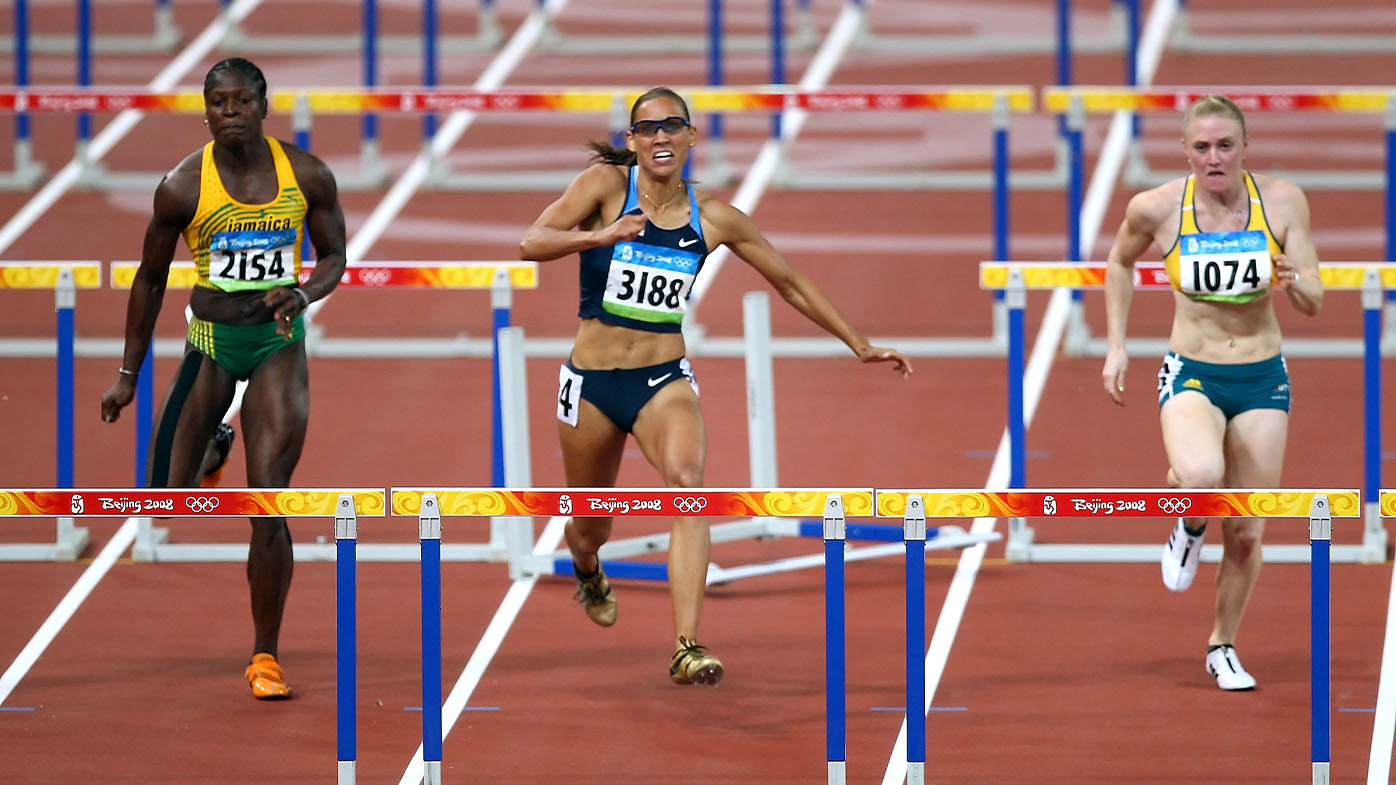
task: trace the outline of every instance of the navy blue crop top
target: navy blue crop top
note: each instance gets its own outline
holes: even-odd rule
[[[689,188],[690,218],[688,223],[676,229],[663,229],[648,220],[643,232],[632,240],[581,251],[579,317],[596,318],[604,323],[652,332],[679,332],[694,282],[709,252],[702,234],[698,203],[693,190]],[[637,197],[636,166],[629,169],[627,195],[621,215],[642,213]]]

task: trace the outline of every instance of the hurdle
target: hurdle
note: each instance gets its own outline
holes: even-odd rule
[[[1331,541],[1334,517],[1360,517],[1360,496],[1356,490],[1274,490],[1122,489],[1086,488],[1082,489],[940,490],[876,490],[877,515],[906,518],[909,528],[914,520],[935,517],[994,517],[1007,519],[1081,517],[1105,520],[1140,517],[1173,517],[1185,511],[1211,517],[1307,518],[1309,526],[1311,593],[1311,774],[1314,785],[1330,783],[1331,753]],[[908,785],[920,785],[924,779],[912,779],[912,747],[925,739],[924,724],[912,725],[911,702],[907,703]],[[908,680],[913,681],[911,660],[908,648]],[[920,722],[931,706],[927,695]]]
[[[53,289],[55,296],[56,327],[54,339],[21,339],[54,353],[56,360],[55,396],[56,406],[56,484],[60,487],[72,487],[75,481],[74,406],[75,311],[77,290],[101,288],[101,265],[95,261],[54,261],[50,262],[0,262],[0,289]],[[52,544],[0,543],[0,561],[72,561],[80,556],[89,541],[88,528],[75,526],[72,516],[58,515],[55,540]]]
[[[14,0],[15,25],[13,38],[8,37],[0,38],[0,53],[14,53],[17,64],[23,57],[27,68],[27,56],[29,52],[41,54],[64,54],[86,52],[101,54],[147,54],[172,50],[181,41],[181,34],[174,20],[170,0],[152,0],[153,15],[151,32],[147,34],[96,34],[92,26],[92,0],[77,0],[78,28],[75,35],[32,33],[29,28],[29,0]]]
[[[1098,54],[1119,51],[1131,54],[1133,37],[1138,32],[1139,0],[1113,0],[1105,32],[1086,35],[1072,35],[1073,3],[1069,0],[1057,0],[1054,4],[1054,23],[1051,35],[1035,34],[1013,35],[981,33],[964,34],[958,33],[924,34],[886,33],[873,31],[868,0],[846,0],[862,12],[859,47],[871,54],[911,54],[936,57],[1041,54],[1056,54],[1058,58],[1058,77],[1069,73],[1069,65],[1063,65],[1073,53]]]
[[[1362,291],[1364,333],[1360,353],[1334,353],[1331,348],[1285,339],[1283,352],[1286,356],[1362,357],[1364,361],[1364,493],[1367,499],[1361,545],[1334,545],[1332,558],[1338,562],[1379,563],[1386,560],[1387,535],[1376,503],[1381,482],[1381,327],[1383,291],[1396,288],[1396,263],[1324,263],[1319,270],[1326,289]],[[1022,401],[1025,302],[1027,289],[1102,289],[1105,281],[1105,263],[1023,262],[988,261],[980,264],[980,288],[1005,290],[1008,310],[1008,421],[1011,485],[1025,487],[1025,433]],[[1035,544],[1033,530],[1019,517],[1009,523],[1007,555],[1012,560],[1138,562],[1157,560],[1157,546],[1145,545]],[[1136,291],[1168,291],[1172,288],[1161,262],[1139,262],[1133,266]],[[1301,562],[1310,557],[1303,547],[1263,544],[1264,559],[1275,562]],[[1128,340],[1127,348],[1131,355],[1161,355],[1168,350],[1166,340]],[[1220,559],[1220,545],[1207,545],[1202,552],[1204,562]],[[1104,356],[1103,343],[1091,355]]]
[[[793,517],[820,517],[826,553],[832,554],[825,570],[832,580],[826,582],[826,626],[831,632],[826,665],[827,737],[829,783],[843,783],[846,764],[844,630],[842,567],[846,517],[873,516],[873,491],[866,489],[683,489],[627,488],[391,488],[392,515],[418,517],[422,551],[423,663],[423,751],[426,785],[440,784],[441,750],[441,673],[439,548],[443,517],[530,516],[583,516],[588,514],[608,516]],[[909,555],[915,550],[913,535],[907,535]],[[924,574],[924,557],[917,557]],[[924,577],[918,585],[924,593]]]
[[[478,262],[364,262],[347,265],[339,286],[352,288],[399,289],[489,290],[491,299],[493,355],[492,374],[492,482],[501,485],[505,482],[506,452],[520,450],[527,462],[527,440],[509,440],[503,420],[503,375],[509,370],[501,366],[500,336],[510,324],[514,289],[531,289],[537,286],[537,263],[531,262],[484,261]],[[143,561],[233,561],[246,559],[246,544],[183,544],[170,542],[168,528],[154,527],[149,518],[140,518],[131,557]],[[363,356],[364,348],[375,348],[380,356],[404,356],[399,352],[387,353],[388,339],[338,339],[341,343],[333,346],[321,325],[307,325],[307,356],[342,357]],[[502,527],[489,545],[452,553],[452,558],[473,559],[498,558],[518,547],[514,535]],[[414,556],[411,545],[377,544],[365,544],[359,557],[367,561],[398,561]],[[171,265],[167,287],[178,289],[191,288],[199,276],[192,262],[178,262]],[[135,449],[137,477],[144,477],[151,419],[138,417]],[[130,289],[139,261],[111,262],[111,288]],[[329,544],[296,543],[295,555],[298,560],[321,561],[335,558]],[[137,406],[153,408],[153,385],[143,389]],[[141,368],[141,379],[152,376],[153,345]],[[303,283],[315,270],[314,262],[302,265],[300,279]],[[183,354],[182,340],[173,356]],[[522,366],[522,350],[517,353]]]
[[[1303,55],[1337,55],[1382,54],[1396,51],[1396,35],[1375,33],[1320,33],[1311,29],[1298,33],[1229,32],[1223,35],[1194,32],[1188,12],[1186,0],[1176,0],[1178,7],[1177,18],[1170,45],[1183,52],[1198,53]]]
[[[217,518],[234,517],[334,517],[336,576],[336,653],[337,785],[355,784],[357,740],[356,701],[357,690],[356,553],[359,517],[384,517],[386,492],[381,489],[166,489],[120,488],[87,489],[58,488],[54,489],[0,489],[0,518],[65,516],[125,518],[143,516]]]
[[[1384,118],[1385,158],[1383,172],[1336,171],[1290,171],[1269,168],[1267,172],[1292,181],[1305,188],[1336,190],[1386,190],[1396,168],[1396,90],[1388,86],[1354,86],[1274,88],[1260,88],[1252,86],[1220,86],[1206,90],[1184,86],[1162,86],[1142,88],[1111,86],[1048,86],[1042,90],[1041,105],[1048,112],[1090,114],[1116,112],[1138,113],[1160,111],[1182,113],[1193,101],[1210,93],[1227,94],[1244,112],[1368,114],[1381,114]],[[1157,185],[1174,176],[1153,172],[1145,162],[1138,144],[1133,144],[1126,170],[1126,182],[1137,187]],[[1395,207],[1387,202],[1388,248],[1391,248]]]

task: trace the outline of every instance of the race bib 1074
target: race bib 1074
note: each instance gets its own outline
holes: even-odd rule
[[[1260,230],[1189,234],[1180,238],[1178,281],[1178,289],[1186,294],[1211,299],[1254,298],[1271,286],[1272,266],[1270,252],[1265,232]]]

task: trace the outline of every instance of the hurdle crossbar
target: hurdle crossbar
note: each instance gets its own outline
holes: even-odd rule
[[[1064,518],[1175,517],[1179,515],[1218,517],[1306,518],[1309,524],[1311,591],[1311,772],[1313,785],[1326,785],[1330,781],[1331,753],[1331,585],[1330,581],[1332,518],[1361,516],[1360,494],[1355,490],[1150,489],[1068,488],[1064,489],[1015,489],[992,491],[976,489],[876,490],[877,515],[884,517],[901,517],[909,522],[921,518],[943,517]],[[908,702],[908,751],[913,730]],[[929,695],[922,707],[929,711]]]
[[[538,280],[536,262],[506,261],[455,262],[451,261],[406,261],[398,262],[360,262],[347,265],[339,283],[341,287],[376,289],[413,289],[490,290],[494,347],[510,323],[514,289],[536,289]],[[246,544],[170,543],[168,528],[154,527],[147,518],[139,523],[132,558],[153,561],[238,561],[246,558]],[[492,481],[503,486],[509,450],[525,450],[526,440],[506,440],[501,383],[500,350],[494,351],[492,395]],[[501,525],[486,545],[451,545],[443,556],[454,561],[508,561],[527,547],[511,526]],[[341,344],[385,344],[385,339],[336,339],[326,337],[323,325],[307,326],[307,353],[316,356],[362,356]],[[359,546],[360,561],[411,561],[418,556],[413,543],[373,543]],[[171,264],[168,287],[187,288],[194,286],[199,274],[191,261]],[[297,560],[320,561],[335,559],[334,547],[326,543],[296,543]],[[130,288],[139,262],[122,261],[110,264],[112,288]],[[143,472],[150,422],[146,418],[136,435],[136,467]],[[314,262],[304,263],[299,280],[306,281],[315,269]],[[150,376],[153,351],[148,354],[140,377]],[[153,388],[141,399],[153,409]],[[181,341],[176,356],[184,351]]]
[[[887,172],[852,175],[833,173],[800,173],[791,168],[782,150],[781,184],[791,187],[827,188],[935,188],[956,189],[1059,188],[1065,181],[1066,164],[1060,154],[1053,170],[1042,172],[1007,172],[1007,136],[1011,114],[1032,112],[1036,102],[1035,90],[1025,85],[985,86],[858,86],[809,90],[776,85],[765,87],[678,87],[694,112],[711,114],[807,112],[949,112],[991,115],[992,125],[985,154],[1004,158],[1000,165],[982,172]],[[315,114],[428,114],[465,111],[490,114],[544,112],[616,116],[619,107],[618,131],[624,131],[628,107],[644,90],[635,88],[573,88],[526,90],[493,90],[425,87],[417,88],[287,88],[268,96],[272,111],[292,115],[298,133],[307,133]],[[140,90],[12,88],[0,90],[0,113],[103,113],[134,109],[152,113],[203,113],[203,94],[196,91],[153,92]],[[439,159],[427,183],[443,190],[559,189],[575,175],[575,171],[453,175]],[[153,187],[159,173],[118,174],[93,169],[83,180],[89,187]]]
[[[356,712],[357,676],[356,577],[355,552],[358,534],[357,517],[382,517],[385,513],[386,492],[382,489],[236,489],[55,488],[49,489],[0,489],[0,519],[61,516],[138,518],[142,516],[217,518],[236,517],[334,517],[336,576],[336,647],[337,785],[354,785],[356,773],[357,729]]]
[[[1308,342],[1285,340],[1284,353],[1288,356],[1361,356],[1364,362],[1364,492],[1367,499],[1361,545],[1333,545],[1333,560],[1340,562],[1379,563],[1385,560],[1388,537],[1375,502],[1381,483],[1382,448],[1381,435],[1382,386],[1380,369],[1383,293],[1396,288],[1396,263],[1325,262],[1319,269],[1326,289],[1361,291],[1364,314],[1364,336],[1358,353],[1317,352],[1318,338]],[[1015,262],[991,261],[980,263],[980,287],[1008,291],[1010,360],[1007,371],[1009,378],[1008,432],[1014,486],[1025,486],[1025,431],[1021,401],[1011,394],[1021,384],[1022,362],[1013,360],[1015,349],[1020,358],[1025,340],[1022,315],[1025,304],[1024,292],[1029,289],[1098,289],[1104,287],[1106,264],[1102,262]],[[1034,532],[1019,516],[1010,520],[1007,557],[1025,561],[1150,561],[1157,558],[1156,548],[1140,545],[1056,544],[1034,543]],[[1134,267],[1134,283],[1137,290],[1159,291],[1172,289],[1162,262],[1138,262]],[[1310,555],[1302,546],[1262,545],[1266,560],[1280,562],[1305,561]],[[1131,354],[1162,354],[1167,351],[1166,339],[1128,341]],[[1214,561],[1220,558],[1220,546],[1204,546],[1202,560]],[[1091,356],[1104,356],[1104,340],[1092,344]]]

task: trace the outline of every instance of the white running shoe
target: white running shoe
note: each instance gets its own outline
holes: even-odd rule
[[[1175,592],[1182,592],[1190,587],[1196,575],[1205,536],[1205,529],[1198,535],[1190,535],[1185,528],[1183,519],[1179,517],[1173,531],[1163,549],[1161,561],[1162,579],[1165,586]]]
[[[1257,682],[1243,667],[1233,646],[1229,644],[1224,644],[1209,651],[1206,656],[1205,663],[1208,674],[1216,678],[1218,687],[1224,690],[1238,691],[1255,689]]]

